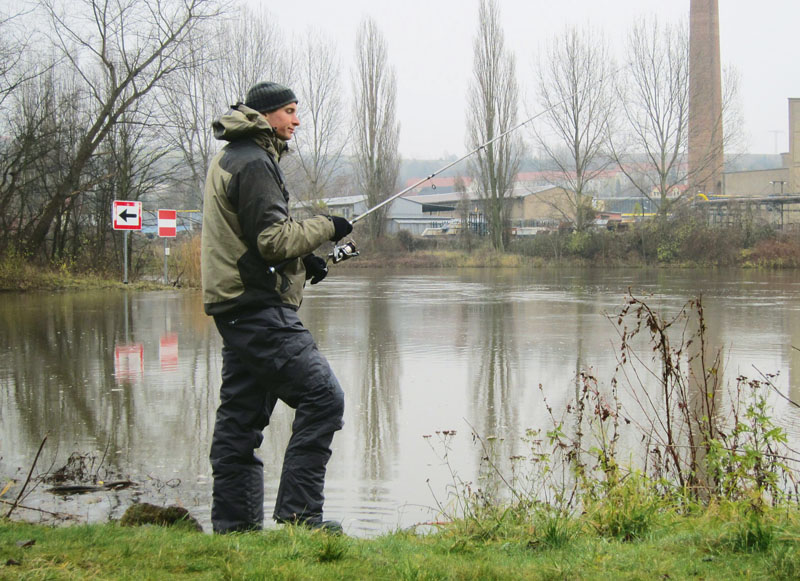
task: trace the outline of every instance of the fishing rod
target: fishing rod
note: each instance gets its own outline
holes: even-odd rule
[[[539,117],[575,95],[571,95],[565,99],[517,124],[499,135],[483,143],[459,158],[449,163],[404,189],[394,194],[351,220],[350,224],[354,224],[384,206],[435,177],[439,174],[449,169],[463,161]],[[336,245],[328,256],[329,260],[335,264],[352,257],[360,255],[354,244],[352,240],[340,245]]]
[[[529,123],[589,89],[587,86],[571,94],[547,108],[526,119],[493,138],[479,145],[461,157],[449,163],[404,189],[394,194],[352,219],[349,223],[354,224],[384,206],[456,165],[501,139],[516,131]],[[327,258],[335,264],[346,259],[359,255],[354,242],[351,240],[343,244],[335,246]],[[602,81],[614,76],[625,67],[619,67],[608,74]]]
[[[449,163],[404,189],[394,194],[351,220],[350,224],[354,224],[384,206],[435,177],[439,174],[458,164],[497,141],[501,139],[554,108],[557,104],[552,107],[542,111],[478,146],[461,157]],[[341,245],[335,245],[328,257],[334,264],[360,254],[351,240]]]
[[[461,157],[453,161],[438,169],[426,177],[421,179],[415,183],[384,200],[353,219],[350,224],[354,224],[380,208],[405,194],[445,171],[456,165],[497,141],[503,138],[544,114],[562,103],[558,103],[547,109],[542,111],[478,146]]]

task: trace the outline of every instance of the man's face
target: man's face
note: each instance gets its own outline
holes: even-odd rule
[[[269,123],[275,130],[277,136],[282,140],[287,141],[291,139],[294,132],[295,128],[299,126],[300,122],[297,116],[297,103],[291,103],[279,109],[265,114],[264,114]]]

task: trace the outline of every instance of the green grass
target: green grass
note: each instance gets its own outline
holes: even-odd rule
[[[115,524],[57,527],[0,521],[0,579],[399,579],[403,580],[564,579],[795,579],[800,573],[800,520],[797,509],[772,509],[757,515],[742,509],[711,508],[685,517],[666,512],[652,518],[647,531],[632,541],[598,532],[585,517],[556,523],[532,519],[530,526],[519,526],[488,538],[462,534],[463,527],[444,528],[437,533],[423,536],[400,532],[371,539],[330,536],[324,533],[290,528],[235,535],[217,536],[155,526],[127,528]],[[35,540],[33,546],[21,547],[17,542]]]

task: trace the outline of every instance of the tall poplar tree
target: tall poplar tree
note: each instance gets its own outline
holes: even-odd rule
[[[468,149],[474,149],[504,133],[517,124],[518,104],[518,87],[515,68],[515,57],[505,47],[504,34],[501,25],[497,0],[480,0],[477,36],[474,42],[473,76],[468,95],[469,110],[467,116],[468,138]],[[489,232],[494,248],[501,251],[505,248],[510,206],[507,200],[511,194],[522,154],[522,143],[518,136],[512,133],[478,150],[469,166],[484,206]]]
[[[359,188],[366,196],[368,207],[372,208],[390,196],[395,189],[399,171],[400,158],[398,150],[399,124],[396,120],[396,80],[394,70],[388,63],[386,43],[374,20],[367,18],[362,22],[357,37],[356,67],[353,80],[355,100],[353,113],[356,135],[355,140],[356,178]],[[368,215],[366,220],[369,233],[375,239],[383,234],[387,206]]]

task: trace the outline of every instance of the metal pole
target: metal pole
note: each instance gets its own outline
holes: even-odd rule
[[[169,284],[168,273],[168,261],[169,249],[167,243],[167,239],[165,236],[164,241],[164,283],[165,285]]]
[[[124,284],[128,284],[128,237],[129,231],[125,229],[124,234],[124,281],[123,279]]]
[[[126,290],[124,297],[124,326],[125,340],[125,344],[130,344],[129,329],[129,306],[128,291]]]

